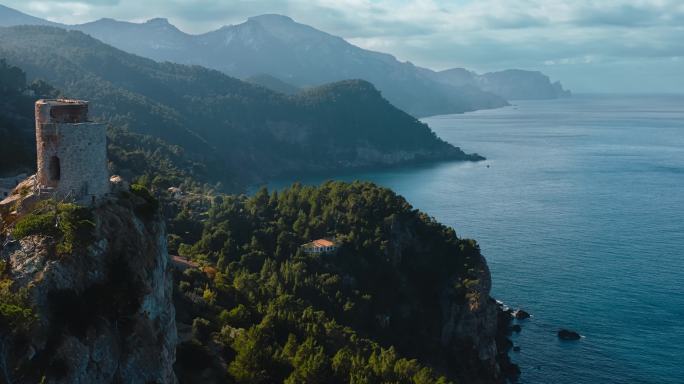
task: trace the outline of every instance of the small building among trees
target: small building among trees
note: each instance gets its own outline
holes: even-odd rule
[[[323,239],[318,239],[302,245],[303,251],[308,254],[312,254],[331,253],[337,251],[338,245],[334,240],[322,238]]]

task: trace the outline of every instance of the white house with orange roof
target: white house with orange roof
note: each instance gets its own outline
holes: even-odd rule
[[[322,238],[323,239],[318,239],[302,245],[302,248],[305,253],[311,254],[330,253],[335,252],[338,248],[338,244],[334,240]]]

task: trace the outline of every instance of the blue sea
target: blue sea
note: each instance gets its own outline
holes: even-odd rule
[[[534,317],[521,323],[524,330],[512,339],[521,352],[511,352],[512,359],[522,367],[521,383],[684,383],[684,95],[634,96],[581,95],[566,99],[543,101],[516,101],[512,107],[424,119],[441,138],[469,152],[478,152],[488,159],[477,163],[446,162],[429,166],[329,176],[336,179],[373,181],[396,191],[415,206],[455,229],[460,236],[477,239],[490,265],[494,281],[493,296],[512,307],[528,310]],[[577,330],[583,337],[579,342],[560,342],[555,333],[561,327]],[[318,183],[323,179],[304,179],[304,183]]]

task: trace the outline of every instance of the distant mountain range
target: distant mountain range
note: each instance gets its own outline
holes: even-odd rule
[[[4,6],[0,3],[0,26],[29,25],[45,25],[62,27],[66,26],[63,24],[55,23],[50,21],[39,18],[32,16],[26,14],[11,8]]]
[[[561,84],[557,81],[552,83],[549,77],[538,71],[529,71],[512,69],[496,72],[491,72],[480,75],[474,72],[461,68],[455,68],[435,73],[434,80],[457,87],[468,86],[474,86],[486,91],[499,95],[509,100],[534,99],[550,99],[570,96],[570,91],[564,90]]]
[[[164,19],[158,18],[142,23],[135,23],[104,19],[78,25],[61,25],[27,15],[12,9],[0,6],[0,27],[27,24],[49,25],[82,31],[116,48],[158,61],[202,65],[242,79],[257,79],[257,83],[281,92],[291,93],[296,88],[310,87],[346,79],[362,79],[373,83],[392,104],[417,117],[507,106],[506,99],[539,98],[553,98],[567,95],[559,83],[553,83],[541,73],[518,70],[489,73],[482,75],[460,69],[438,72],[416,66],[409,62],[401,62],[391,55],[363,49],[353,45],[338,37],[297,22],[286,16],[269,14],[253,17],[238,25],[225,26],[217,30],[198,35],[184,33]],[[463,72],[467,76],[454,76],[454,71]],[[270,77],[266,82],[264,76]]]
[[[166,62],[160,63],[116,49],[81,32],[46,26],[0,27],[0,57],[25,71],[29,80],[44,79],[68,96],[90,100],[93,114],[99,119],[140,134],[152,136],[181,147],[189,158],[208,167],[206,181],[229,181],[237,185],[256,182],[288,173],[321,172],[362,167],[387,166],[411,162],[442,160],[478,160],[482,157],[467,154],[438,138],[427,125],[392,105],[370,83],[360,80],[347,80],[305,90],[291,96],[233,78],[215,70]]]

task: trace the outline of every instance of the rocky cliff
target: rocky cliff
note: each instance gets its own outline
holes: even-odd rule
[[[510,323],[510,317],[491,295],[491,275],[486,259],[480,254],[475,242],[469,243],[478,251],[471,254],[469,271],[466,275],[454,272],[440,281],[435,275],[435,282],[438,286],[436,304],[423,299],[422,304],[434,306],[440,316],[434,319],[436,326],[427,328],[433,330],[428,336],[437,341],[432,348],[442,350],[444,355],[432,360],[434,364],[454,373],[463,382],[472,383],[500,383],[516,377],[517,366],[511,363],[508,352],[512,345],[507,336]],[[414,228],[406,227],[400,222],[393,222],[392,236],[388,244],[389,254],[395,266],[400,266],[405,253],[410,253],[412,247],[428,248]],[[408,286],[404,296],[407,303],[413,301],[414,310],[421,308],[420,298],[411,299],[411,292],[418,288]],[[411,281],[411,276],[403,276],[402,280]]]
[[[460,356],[459,360],[451,361],[469,382],[503,382],[507,380],[515,380],[519,374],[518,366],[511,362],[508,353],[513,343],[508,339],[510,322],[510,315],[490,296],[491,286],[491,274],[483,257],[478,279],[464,284],[467,291],[465,304],[453,299],[454,289],[446,285],[441,296],[442,321],[441,343],[455,356]]]
[[[172,383],[176,381],[173,370],[176,341],[175,311],[172,299],[172,282],[168,261],[165,226],[150,196],[121,191],[116,197],[108,197],[96,206],[86,208],[47,200],[40,202],[20,217],[4,214],[4,234],[0,247],[1,262],[5,265],[5,278],[13,282],[12,290],[25,292],[35,320],[24,329],[0,332],[0,383]]]
[[[434,275],[435,283],[438,287],[436,301],[433,305],[440,315],[435,321],[436,325],[429,337],[438,340],[433,349],[442,348],[443,356],[432,363],[443,365],[445,370],[454,372],[459,379],[468,383],[497,383],[516,378],[518,369],[509,359],[508,352],[512,345],[508,338],[511,317],[496,300],[490,296],[492,283],[490,271],[486,260],[473,240],[464,240],[464,249],[472,249],[467,254],[468,273],[453,271],[441,279]],[[408,226],[400,220],[392,220],[390,239],[388,243],[388,255],[397,268],[407,261],[403,259],[418,248],[432,253],[431,247],[413,226]],[[411,292],[419,288],[409,286],[404,298],[410,303]],[[418,308],[422,307],[420,299],[416,299],[412,304]],[[411,276],[404,276],[403,281],[411,281]],[[422,299],[422,304],[426,305],[429,301]],[[410,272],[415,269],[411,267],[405,269]]]
[[[454,68],[434,73],[435,79],[440,82],[454,86],[472,86],[510,100],[545,99],[552,99],[571,96],[571,92],[563,88],[559,81],[552,82],[550,78],[541,72],[515,69],[511,69],[495,72],[480,74],[461,68]]]

